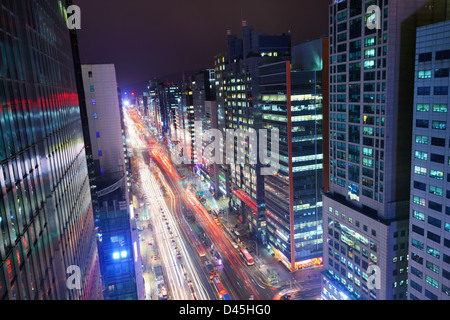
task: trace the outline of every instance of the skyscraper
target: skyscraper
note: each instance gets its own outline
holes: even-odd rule
[[[2,194],[0,202],[0,299],[96,299],[99,282],[97,249],[94,234],[94,225],[85,152],[77,91],[74,59],[70,32],[65,23],[67,1],[12,1],[2,2],[1,13],[5,20],[0,26],[0,102],[2,106],[0,156],[3,170],[0,179]],[[67,270],[79,270],[82,277],[69,284]]]
[[[323,299],[405,299],[407,292],[408,245],[411,148],[412,110],[414,91],[415,28],[419,26],[444,18],[447,11],[443,1],[432,1],[426,6],[427,1],[380,1],[343,0],[334,2],[329,6],[330,58],[330,106],[326,124],[329,128],[329,149],[324,151],[324,160],[329,166],[329,187],[323,197],[324,229],[324,248]]]
[[[220,164],[215,162],[208,163],[205,154],[205,147],[212,143],[212,137],[208,136],[209,129],[217,129],[217,104],[216,99],[215,76],[213,68],[200,71],[193,75],[192,89],[194,110],[194,120],[199,126],[195,126],[193,139],[195,143],[199,142],[199,145],[195,144],[194,149],[194,163],[198,164],[196,172],[201,181],[203,181],[212,194],[216,197],[219,195],[218,190],[218,169]]]
[[[249,27],[244,20],[242,26],[243,38],[239,39],[230,33],[227,37],[228,43],[228,62],[225,66],[225,72],[221,74],[227,86],[222,87],[225,96],[220,109],[224,108],[226,118],[224,122],[226,126],[225,141],[230,141],[227,145],[226,158],[225,162],[229,164],[228,175],[230,190],[230,206],[238,215],[241,221],[245,223],[256,239],[262,243],[266,243],[264,189],[264,179],[261,173],[261,163],[253,160],[251,156],[259,154],[257,135],[262,124],[262,118],[261,108],[257,101],[258,93],[258,64],[266,60],[277,57],[290,57],[291,35],[287,33],[280,35],[266,35]]]
[[[292,272],[298,270],[322,265],[322,168],[322,119],[323,91],[322,78],[327,79],[327,75],[322,76],[322,47],[328,47],[327,38],[309,42],[292,47],[291,59],[277,62],[263,63],[259,66],[259,99],[262,110],[262,128],[279,131],[279,170],[274,174],[264,176],[267,239],[276,257]]]
[[[450,117],[448,112],[449,98],[450,39],[448,35],[450,31],[450,20],[417,28],[417,35],[415,61],[414,111],[412,139],[411,190],[410,204],[411,208],[410,229],[409,281],[408,285],[409,299],[432,300],[450,300],[450,172],[448,168],[450,164],[450,155],[448,151],[450,144],[450,133],[449,129]]]
[[[89,138],[92,155],[93,168],[91,176],[91,190],[97,234],[104,298],[109,300],[130,299],[136,300],[144,297],[144,290],[139,247],[139,243],[135,219],[131,216],[127,166],[123,138],[121,114],[115,68],[113,64],[85,64],[81,66],[85,98],[87,122],[83,124],[89,127]]]

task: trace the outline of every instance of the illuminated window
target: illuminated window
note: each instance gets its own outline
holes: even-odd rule
[[[425,215],[422,213],[415,210],[413,210],[413,216],[414,218],[419,220],[421,221],[425,221]]]
[[[416,107],[416,111],[421,112],[426,112],[430,111],[430,106],[427,102],[427,104],[423,103],[418,103]]]
[[[415,151],[415,158],[418,159],[423,160],[427,160],[428,156],[427,152]]]
[[[428,136],[416,135],[415,138],[415,142],[419,144],[428,144]]]
[[[447,112],[447,104],[433,104],[433,112]]]
[[[421,79],[427,79],[431,78],[431,70],[420,70],[422,71],[418,71],[418,78]]]
[[[423,198],[417,196],[413,196],[413,201],[414,203],[424,207],[426,206],[426,200]]]
[[[364,52],[364,57],[366,58],[370,58],[375,57],[376,53],[375,49],[366,49]],[[431,75],[431,70],[430,73]]]
[[[442,130],[446,130],[446,121],[432,121],[432,128],[435,129]]]
[[[375,60],[366,60],[368,61],[364,61],[364,69],[371,69],[375,68]]]
[[[427,168],[418,166],[415,166],[414,169],[414,173],[417,174],[422,175],[426,175],[427,173]]]

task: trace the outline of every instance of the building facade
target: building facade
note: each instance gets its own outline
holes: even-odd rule
[[[96,299],[99,284],[98,261],[86,158],[81,122],[75,71],[75,61],[72,50],[77,51],[76,46],[72,46],[72,36],[66,26],[65,15],[66,1],[9,1],[2,3],[1,11],[5,21],[0,26],[0,48],[2,59],[0,70],[0,102],[2,106],[0,159],[3,170],[0,180],[2,191],[0,203],[0,299],[17,300]],[[81,272],[80,282],[67,282],[73,270]]]
[[[262,125],[262,112],[257,100],[258,94],[258,65],[263,61],[277,57],[289,57],[291,46],[291,34],[273,35],[266,35],[249,27],[244,20],[242,26],[243,39],[238,38],[230,32],[227,36],[228,44],[228,62],[225,66],[225,71],[221,75],[225,85],[222,89],[224,95],[222,108],[225,112],[225,139],[227,146],[225,152],[230,192],[229,196],[231,210],[236,213],[242,222],[246,224],[254,238],[261,243],[266,243],[264,188],[264,179],[261,173],[261,162],[255,161],[254,156],[259,154],[258,135]]]
[[[450,52],[450,40],[448,36],[450,29],[450,20],[440,23],[428,25],[417,29],[415,72],[414,103],[411,175],[410,218],[409,230],[410,244],[410,253],[408,266],[409,274],[408,290],[410,299],[429,300],[450,300],[450,295],[450,172],[449,168],[450,162],[450,134],[448,126],[450,122],[448,107],[450,100],[448,92],[449,84]]]
[[[326,120],[329,131],[329,148],[324,153],[324,160],[329,166],[327,189],[323,196],[324,232],[324,265],[322,298],[327,299],[361,299],[390,300],[407,298],[408,237],[409,225],[409,187],[410,181],[412,114],[414,83],[415,31],[417,27],[443,18],[447,12],[444,1],[412,1],[374,1],[346,0],[333,2],[329,8],[330,61],[329,116]],[[369,6],[376,6],[374,11]]]
[[[323,172],[322,119],[323,100],[322,69],[322,46],[329,46],[326,40],[320,39],[293,47],[291,60],[268,63],[259,66],[259,99],[262,109],[262,127],[270,131],[276,129],[279,133],[279,170],[274,174],[264,176],[266,223],[268,242],[276,257],[292,272],[298,270],[322,265],[322,190]]]
[[[89,129],[90,148],[92,153],[93,170],[91,176],[91,190],[97,234],[98,247],[103,286],[103,295],[106,300],[144,299],[144,289],[139,248],[139,242],[135,219],[130,208],[128,160],[126,156],[126,147],[124,143],[123,123],[121,117],[122,113],[114,64],[84,64],[81,66],[84,89],[87,120],[85,124]]]

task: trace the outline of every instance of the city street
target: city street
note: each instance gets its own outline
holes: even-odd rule
[[[222,295],[214,284],[208,281],[209,275],[205,267],[206,259],[213,264],[224,290],[235,300],[270,300],[278,297],[280,291],[291,293],[292,297],[307,297],[313,299],[320,297],[320,279],[318,270],[310,277],[300,271],[293,275],[281,264],[273,258],[265,247],[251,240],[245,227],[234,214],[229,214],[224,199],[217,201],[188,168],[175,169],[163,148],[159,147],[152,136],[148,134],[138,116],[134,115],[132,123],[129,117],[129,126],[139,129],[135,136],[139,136],[140,145],[137,149],[140,181],[148,209],[143,211],[141,221],[152,221],[154,241],[151,246],[159,248],[157,256],[166,274],[169,299],[220,299]],[[240,254],[240,248],[250,248],[255,264],[247,265]],[[196,195],[197,191],[203,191],[207,206],[202,205]],[[225,214],[220,214],[216,217],[209,212],[215,209],[224,209]],[[276,274],[276,281],[270,284],[269,273]],[[179,249],[182,258],[177,259],[175,246]],[[143,155],[149,151],[149,158],[145,162]],[[239,237],[231,230],[235,229],[240,233]],[[154,261],[143,259],[149,263]],[[300,282],[308,284],[300,286]],[[144,253],[149,250],[141,249]],[[187,277],[183,277],[186,271]]]

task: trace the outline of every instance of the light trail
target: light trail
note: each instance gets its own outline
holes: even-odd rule
[[[150,203],[151,219],[155,230],[154,234],[167,275],[165,282],[169,287],[173,299],[178,300],[185,300],[196,299],[207,300],[211,299],[212,292],[210,296],[202,282],[201,276],[198,273],[201,268],[193,263],[193,257],[192,253],[183,240],[178,224],[179,220],[174,216],[173,211],[176,211],[176,197],[161,175],[161,182],[170,195],[172,206],[174,210],[170,210],[166,203],[156,180],[140,156],[137,164],[139,165],[140,178],[144,193]],[[129,117],[125,117],[128,128],[128,132],[132,141],[131,146],[136,149],[146,149],[147,145],[136,132],[136,129],[142,130],[142,126],[132,126],[132,122]],[[181,253],[183,263],[176,256],[176,246]],[[181,207],[179,207],[179,212],[181,212]],[[180,206],[180,200],[177,205]]]

